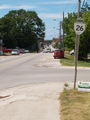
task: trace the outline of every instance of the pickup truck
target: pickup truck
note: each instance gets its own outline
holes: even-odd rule
[[[3,52],[11,52],[12,50],[13,49],[8,49],[5,47],[3,47]]]

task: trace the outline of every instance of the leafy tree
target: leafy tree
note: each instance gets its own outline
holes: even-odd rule
[[[54,48],[61,49],[61,46],[63,46],[63,41],[62,43],[58,41],[57,41],[54,46]]]
[[[90,51],[90,33],[89,35],[90,31],[90,10],[87,4],[85,4],[86,6],[87,7],[82,9],[83,13],[82,11],[80,15],[84,21],[82,22],[86,24],[86,27],[84,32],[81,36],[80,34],[79,49],[79,57],[83,57],[86,58],[87,61],[87,56]],[[78,21],[76,21],[77,19],[77,13],[68,13],[68,17],[64,18],[65,25],[64,23],[65,29],[65,35],[66,33],[65,40],[65,45],[68,49],[69,47],[69,50],[76,48],[75,47],[76,34],[74,30],[74,23]]]
[[[52,40],[48,40],[47,39],[48,43],[52,43]]]
[[[0,19],[0,32],[1,30],[3,41],[4,39],[5,46],[10,47],[16,48],[15,47],[17,46],[23,48],[28,48],[37,42],[37,40],[45,36],[45,32],[44,34],[45,29],[45,25],[42,21],[38,16],[36,12],[34,11],[26,11],[22,9],[18,10],[15,10],[9,11],[9,13],[4,16],[4,17]]]
[[[85,11],[90,11],[90,6],[86,3],[88,2],[84,2],[81,9],[81,14],[84,14]]]
[[[70,50],[75,48],[75,36],[76,38],[74,28],[74,24],[76,21],[77,17],[77,13],[73,13],[75,12],[71,13],[68,13],[68,17],[65,17],[64,20],[64,27],[65,33],[66,35],[64,39],[66,40],[64,40],[65,42],[65,47],[69,48]],[[63,28],[63,25],[62,26]]]
[[[87,61],[87,56],[90,51],[90,11],[86,11],[86,13],[85,11],[82,17],[84,21],[82,21],[86,24],[84,33],[80,36],[80,42],[79,47],[80,49],[79,54],[80,56],[84,56],[86,59]]]

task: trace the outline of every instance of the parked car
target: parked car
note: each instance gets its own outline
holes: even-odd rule
[[[19,49],[19,53],[24,53],[24,49]]]
[[[12,50],[11,54],[14,55],[19,55],[19,50],[17,49],[12,49]]]
[[[13,49],[8,49],[5,47],[3,47],[3,52],[11,52],[12,50]]]
[[[29,53],[29,50],[24,50],[25,53]]]
[[[57,58],[64,57],[64,53],[62,49],[57,49],[55,50],[53,55],[54,59]]]
[[[71,54],[73,57],[74,53],[74,50],[71,50],[70,52],[70,56]]]

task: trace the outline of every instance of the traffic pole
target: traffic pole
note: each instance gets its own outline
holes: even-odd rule
[[[74,59],[75,69],[74,82],[74,90],[76,87],[76,83],[77,71],[77,66],[78,54],[79,42],[80,35],[76,34],[76,38],[75,47],[75,54]],[[79,3],[78,8],[78,14],[77,18],[79,18],[80,14],[80,6],[81,0],[78,0],[78,5]]]
[[[64,50],[64,11],[63,13],[63,52]]]
[[[60,38],[61,50],[62,48],[61,37],[61,21],[60,24],[60,28],[59,33],[60,31]]]

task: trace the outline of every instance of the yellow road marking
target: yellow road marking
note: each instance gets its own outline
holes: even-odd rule
[[[10,64],[14,63],[18,61],[20,61],[29,57],[32,57],[33,55],[26,57],[13,61],[11,62],[9,62],[5,64],[0,65],[0,67]]]

